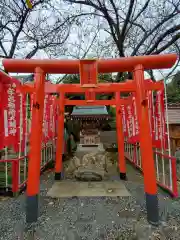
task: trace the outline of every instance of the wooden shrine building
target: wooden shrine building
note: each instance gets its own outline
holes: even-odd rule
[[[75,106],[71,115],[71,119],[74,120],[79,121],[80,127],[80,145],[85,146],[98,146],[100,143],[100,130],[103,124],[110,119],[110,115],[108,114],[106,106]]]

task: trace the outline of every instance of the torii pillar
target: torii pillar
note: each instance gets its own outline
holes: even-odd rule
[[[58,129],[57,134],[56,151],[56,155],[55,172],[55,180],[61,180],[62,176],[62,157],[63,153],[64,133],[64,94],[62,91],[60,94],[58,108]]]
[[[45,82],[45,74],[43,70],[41,68],[37,67],[35,70],[35,74],[34,93],[33,99],[32,120],[30,140],[30,150],[28,166],[28,171],[27,194],[26,217],[26,222],[30,224],[37,221],[38,217],[38,200],[40,180],[41,155],[42,132],[43,122],[44,100],[45,94],[44,90]]]
[[[116,126],[117,135],[118,153],[118,164],[120,176],[121,181],[122,180],[127,180],[126,173],[126,166],[124,150],[124,138],[123,127],[122,118],[121,107],[120,96],[120,92],[116,92]]]
[[[144,179],[144,185],[146,201],[147,213],[147,220],[153,225],[158,225],[159,221],[158,201],[157,190],[156,176],[154,164],[153,154],[153,150],[151,134],[150,129],[148,111],[148,102],[146,98],[145,84],[144,75],[144,70],[143,66],[139,64],[139,65],[135,66],[133,74],[134,79],[136,86],[136,99],[138,118],[139,123],[140,127],[140,147],[142,159],[142,163]]]

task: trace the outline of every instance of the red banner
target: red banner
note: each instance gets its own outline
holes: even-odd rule
[[[47,128],[47,141],[51,140],[50,139],[50,123],[51,117],[54,117],[52,116],[51,115],[51,111],[50,113],[51,109],[52,103],[52,98],[49,94],[47,98],[46,114]]]
[[[33,102],[34,94],[30,94],[30,118],[29,127],[28,132],[29,130],[29,136],[31,132],[32,118],[32,114],[33,106]]]
[[[4,101],[3,97],[3,93],[4,89],[3,90],[4,85],[0,82],[0,117],[1,121],[0,128],[0,150],[4,148],[4,117],[3,106],[4,108],[3,103],[3,99]]]
[[[51,101],[51,96],[47,94],[48,95],[45,95],[44,105],[44,109],[43,124],[43,140],[45,143],[49,140],[50,126],[49,121],[50,123],[50,111],[51,107],[50,109]]]
[[[54,133],[54,137],[56,137],[56,133],[58,133],[58,122],[59,110],[58,106],[56,102],[56,99],[54,102],[54,109],[55,113],[54,120],[54,126],[55,130]]]
[[[134,123],[133,124],[133,134],[132,141],[135,143],[139,141],[139,127],[138,118],[137,111],[136,100],[135,96],[133,96],[132,101],[133,117],[134,115],[133,119]]]
[[[162,131],[162,148],[164,149],[168,149],[168,138],[167,127],[165,119],[165,111],[164,96],[164,91],[160,91],[161,108],[161,115]]]
[[[55,117],[55,113],[54,102],[54,98],[55,97],[51,96],[50,101],[49,116],[49,134],[48,134],[50,139],[52,139],[54,135],[54,126],[55,120],[54,122]]]
[[[139,126],[137,114],[137,109],[136,105],[135,96],[133,96],[131,100],[131,104],[127,105],[126,108],[126,112],[127,118],[126,116],[127,122],[128,138],[130,143],[135,143],[139,141]]]
[[[126,115],[127,117],[126,111],[126,107],[123,105],[121,105],[122,119],[123,128],[124,136],[127,137],[128,135],[127,126]]]
[[[154,140],[155,146],[156,148],[160,148],[167,149],[168,147],[168,139],[166,126],[165,119],[165,114],[164,97],[164,91],[157,91],[156,101],[155,112],[155,142]]]
[[[20,123],[21,121],[21,134],[20,132],[19,130],[19,134],[20,134],[22,135],[19,138],[19,142],[21,139],[21,152],[24,152],[25,150],[25,145],[27,144],[26,140],[27,136],[26,137],[27,131],[27,123],[28,125],[27,120],[28,120],[26,116],[27,112],[27,103],[26,105],[27,99],[27,95],[25,94],[23,95],[21,95],[21,101],[20,108],[21,112],[20,116],[21,118]]]
[[[16,85],[14,84],[7,84],[9,85],[4,85],[3,90],[4,90],[3,95],[4,123],[4,146],[12,146],[16,152],[17,151],[18,151],[19,144],[18,143],[18,129],[20,117],[19,118],[20,113],[19,108],[20,101],[19,96],[16,92]]]
[[[151,91],[147,91],[148,109],[149,119],[149,120],[151,135],[153,143],[155,139],[155,122],[154,109],[153,96],[153,92]]]
[[[133,113],[132,104],[128,104],[130,105],[127,105],[127,110],[126,112],[127,116],[126,120],[127,118],[127,122],[128,138],[129,142],[131,142],[133,137],[134,129],[134,118]]]

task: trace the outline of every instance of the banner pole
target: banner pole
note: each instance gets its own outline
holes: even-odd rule
[[[165,99],[166,117],[167,132],[168,136],[168,144],[169,156],[171,156],[171,151],[170,138],[169,123],[168,110],[167,95],[166,82],[166,78],[164,78],[164,87]],[[170,186],[171,190],[173,188],[172,175],[172,166],[171,161],[173,160],[169,159],[169,165],[170,177],[169,181],[170,179]]]
[[[27,173],[26,174],[27,168],[26,170],[27,166],[27,148],[28,132],[28,106],[29,108],[28,103],[28,95],[27,93],[25,99],[24,97],[25,101],[25,106],[24,106],[26,111],[25,112],[25,125],[26,123],[25,128],[25,144],[24,149],[25,147],[24,151],[25,153],[24,152],[25,157],[24,168],[24,180],[26,179]]]
[[[169,156],[171,156],[171,151],[170,142],[170,138],[169,123],[168,108],[167,93],[166,83],[166,79],[165,78],[163,82],[164,82],[165,97],[165,107],[166,109],[165,113],[166,111],[166,116],[167,130],[168,140]]]
[[[22,105],[23,103],[22,98],[22,94],[19,95],[20,99],[20,108],[19,113],[20,111],[20,117],[19,132],[20,136],[19,141],[19,149],[18,160],[20,163],[21,154],[22,140],[22,121],[23,123],[22,118]],[[19,185],[21,181],[21,165],[19,162]]]
[[[5,164],[5,177],[6,191],[8,191],[8,162],[6,161]],[[5,150],[5,160],[7,160],[8,160],[8,148],[6,145]]]

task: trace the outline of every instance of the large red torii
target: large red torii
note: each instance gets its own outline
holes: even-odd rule
[[[177,58],[176,54],[170,54],[166,55],[160,55],[140,56],[123,58],[115,59],[101,59],[97,60],[97,69],[99,73],[120,72],[124,72],[128,71],[129,72],[133,71],[135,66],[139,65],[143,65],[144,70],[153,69],[160,69],[169,68],[173,66]],[[9,72],[17,73],[33,73],[37,67],[41,68],[45,73],[56,74],[54,73],[61,74],[75,74],[79,73],[79,66],[80,60],[52,60],[46,59],[48,60],[28,59],[4,59],[3,64],[4,68]],[[87,59],[83,61],[88,61]]]
[[[30,141],[31,146],[30,151],[28,172],[27,195],[27,209],[26,216],[27,222],[31,222],[37,221],[38,215],[38,204],[39,184],[40,170],[41,152],[42,126],[44,102],[45,93],[60,92],[59,105],[58,133],[55,173],[55,180],[61,180],[62,162],[62,146],[64,122],[64,104],[79,104],[71,100],[65,99],[65,93],[72,92],[84,92],[86,97],[80,104],[100,104],[107,105],[116,104],[117,132],[118,141],[119,163],[120,178],[126,180],[126,168],[124,156],[124,140],[120,107],[121,103],[120,92],[136,92],[136,99],[138,118],[140,129],[140,144],[144,177],[144,182],[146,198],[147,214],[148,221],[153,224],[158,224],[159,217],[158,212],[158,204],[156,180],[153,157],[152,142],[148,117],[148,107],[146,99],[146,90],[157,90],[163,87],[162,83],[153,83],[144,81],[144,70],[169,68],[173,66],[177,59],[176,54],[169,54],[167,55],[158,55],[131,57],[116,59],[82,60],[43,60],[27,59],[23,60],[15,59],[4,59],[3,63],[5,70],[9,72],[30,73],[35,73],[35,83],[30,85],[24,85],[22,91],[34,93],[34,98],[31,136]],[[98,84],[98,73],[119,72],[126,72],[124,71],[133,72],[133,81],[128,81],[124,83]],[[45,82],[45,77],[46,73],[62,73],[67,74],[80,73],[80,84],[63,84],[55,85]],[[95,99],[96,92],[111,92],[115,93],[115,100],[108,100],[103,102]],[[3,78],[1,73],[0,79],[7,83],[10,81],[9,77]]]

